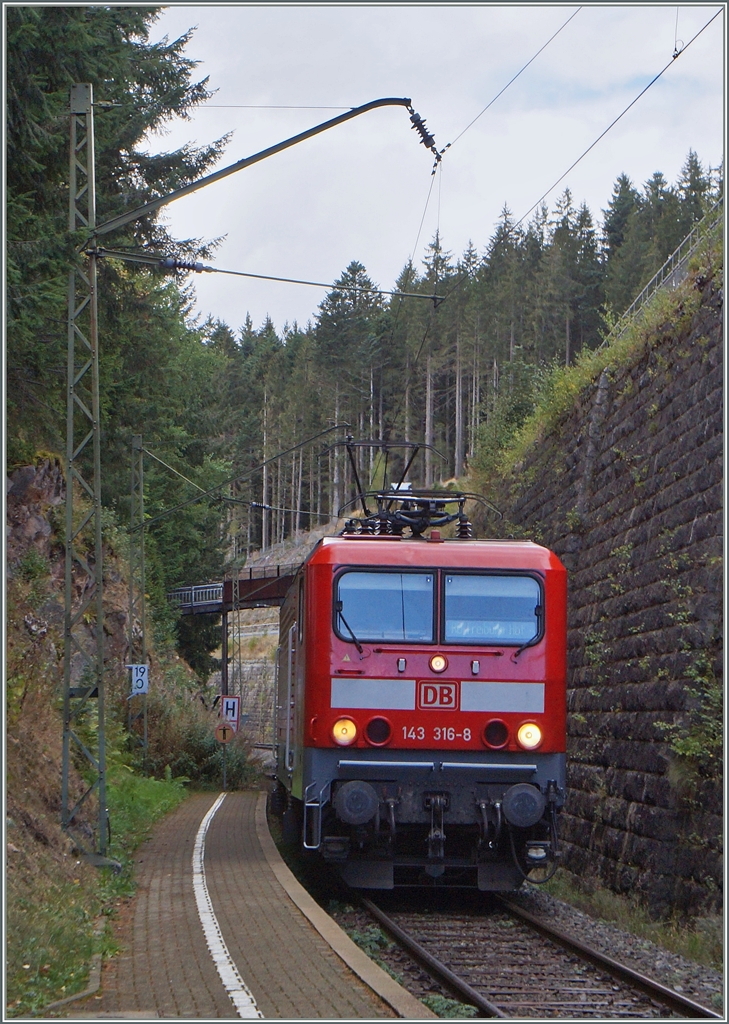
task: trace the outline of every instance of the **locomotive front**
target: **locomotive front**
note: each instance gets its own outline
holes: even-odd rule
[[[355,534],[323,539],[304,565],[282,609],[277,679],[277,774],[288,815],[304,845],[337,865],[346,882],[364,889],[423,883],[473,885],[484,890],[514,890],[534,868],[551,868],[557,859],[557,812],[565,799],[566,571],[554,553],[529,541],[441,540],[436,530],[428,538]]]

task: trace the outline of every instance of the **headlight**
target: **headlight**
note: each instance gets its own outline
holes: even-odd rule
[[[349,718],[342,718],[337,720],[332,728],[332,739],[339,745],[344,746],[348,746],[354,743],[357,737],[357,728],[355,723]]]
[[[436,673],[442,673],[447,667],[448,663],[446,657],[440,654],[433,655],[428,663],[432,671]]]
[[[524,723],[519,728],[517,734],[517,740],[521,747],[528,750],[536,749],[542,743],[542,732],[538,725],[534,723]]]

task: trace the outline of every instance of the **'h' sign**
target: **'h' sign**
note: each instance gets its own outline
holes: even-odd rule
[[[420,681],[418,687],[418,710],[458,710],[459,705],[458,682],[430,682]]]
[[[240,698],[237,696],[229,696],[225,695],[221,697],[222,713],[222,718],[226,721],[237,731],[239,726],[239,706]]]

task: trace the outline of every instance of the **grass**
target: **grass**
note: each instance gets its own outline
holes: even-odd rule
[[[124,769],[116,769],[106,788],[113,830],[109,855],[123,864],[121,873],[91,868],[82,861],[57,852],[40,844],[33,850],[26,841],[20,854],[22,861],[9,877],[6,900],[7,912],[7,1012],[10,1017],[34,1015],[50,1002],[83,991],[87,984],[89,963],[94,952],[115,952],[108,930],[98,937],[94,937],[94,922],[101,915],[112,917],[116,903],[134,892],[132,855],[155,821],[180,803],[187,795],[180,781],[141,778]]]
[[[723,967],[723,918],[719,915],[692,919],[690,923],[678,918],[658,921],[652,920],[647,910],[635,901],[599,886],[579,884],[562,870],[543,887],[549,894],[594,917],[613,924],[627,932],[695,962],[721,971]]]
[[[113,827],[109,853],[112,858],[119,860],[123,868],[122,875],[130,865],[134,850],[148,836],[152,825],[161,817],[178,806],[185,798],[187,794],[183,781],[179,779],[172,779],[170,771],[164,780],[140,777],[122,766],[116,769],[107,784],[107,802]]]
[[[421,997],[421,1001],[439,1017],[449,1019],[455,1019],[472,1018],[478,1016],[478,1011],[476,1007],[439,994],[432,994]]]
[[[51,853],[44,850],[36,860],[37,878],[30,877],[24,872],[9,877],[6,893],[7,916],[6,921],[7,961],[6,970],[7,1012],[10,1017],[35,1013],[48,1003],[83,990],[87,982],[89,961],[93,953],[97,951],[92,932],[94,919],[100,910],[101,903],[92,880],[79,861],[69,864],[68,877],[58,877]]]
[[[702,298],[694,286],[695,274],[713,272],[723,282],[723,254],[721,233],[707,237],[692,258],[689,265],[692,272],[688,279],[675,290],[658,290],[621,336],[603,348],[583,349],[578,355],[574,364],[568,367],[557,366],[542,379],[534,410],[517,429],[507,430],[499,445],[500,451],[484,467],[486,477],[507,477],[514,468],[522,463],[532,446],[556,427],[560,420],[577,402],[581,393],[595,381],[605,369],[610,375],[619,367],[631,364],[658,339],[667,321],[675,320],[678,303],[682,303],[679,327],[690,319],[699,306]]]

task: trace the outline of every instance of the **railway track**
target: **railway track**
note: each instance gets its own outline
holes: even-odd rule
[[[387,910],[363,897],[361,903],[389,935],[456,998],[477,1008],[479,1017],[519,1018],[622,1019],[680,1018],[687,1019],[722,1019],[719,1014],[560,933],[504,899],[495,899],[492,912],[442,909],[414,910],[396,904]]]

